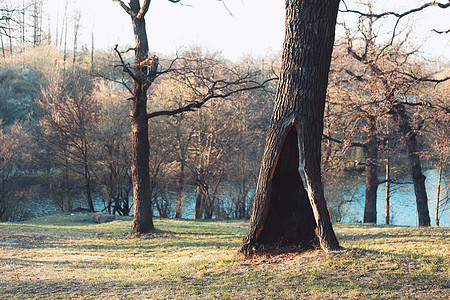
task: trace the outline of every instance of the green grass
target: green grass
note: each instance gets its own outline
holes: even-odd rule
[[[283,255],[245,260],[237,252],[247,225],[245,221],[199,221],[156,219],[155,224],[159,230],[151,234],[137,238],[128,236],[131,218],[120,218],[112,223],[100,224],[92,223],[90,214],[48,216],[21,223],[0,223],[0,299],[352,299],[448,299],[450,295],[449,283],[450,277],[450,228],[418,228],[353,224],[334,224],[341,245],[347,250],[327,254],[312,250],[304,255]]]

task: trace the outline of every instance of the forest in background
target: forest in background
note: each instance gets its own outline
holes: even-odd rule
[[[132,212],[132,189],[130,169],[129,102],[131,81],[123,74],[118,54],[112,49],[108,51],[97,50],[91,45],[77,45],[77,18],[65,22],[74,28],[74,36],[61,35],[53,39],[43,26],[40,1],[32,1],[25,7],[2,7],[1,30],[0,109],[1,128],[0,135],[0,219],[10,221],[21,220],[56,210],[66,212],[76,209],[106,210],[113,214],[128,215]],[[195,218],[249,218],[266,132],[273,104],[280,62],[277,55],[257,59],[249,56],[234,62],[195,46],[172,56],[159,56],[160,74],[149,90],[149,113],[169,109],[175,109],[202,99],[221,84],[222,91],[229,96],[211,101],[198,110],[175,116],[150,119],[150,173],[155,214],[164,217],[183,217],[183,205],[189,192],[195,197]],[[354,178],[366,176],[366,185],[376,190],[382,181],[381,176],[387,165],[389,172],[388,181],[393,184],[404,184],[402,174],[409,171],[408,138],[417,138],[419,155],[423,164],[440,170],[441,180],[448,176],[449,130],[449,82],[439,82],[449,76],[448,64],[423,60],[419,51],[408,43],[408,28],[399,31],[390,38],[376,32],[376,18],[361,17],[357,28],[343,26],[347,35],[336,40],[329,85],[324,128],[322,167],[327,195],[327,201],[333,220],[341,221],[345,195],[354,193]],[[442,190],[439,207],[445,210],[449,197],[448,190]],[[251,82],[267,82],[263,88],[244,90]],[[390,95],[403,103],[394,109],[386,99]],[[394,118],[400,114],[407,123],[402,130]],[[125,62],[132,62],[132,52],[123,53]],[[67,49],[67,39],[72,39],[73,49]]]

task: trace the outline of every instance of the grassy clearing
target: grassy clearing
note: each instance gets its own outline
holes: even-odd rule
[[[157,219],[155,223],[159,230],[152,234],[138,238],[128,236],[131,218],[123,218],[107,224],[93,224],[88,214],[50,216],[19,223],[0,223],[0,299],[252,299],[448,299],[450,295],[450,228],[417,228],[352,224],[335,224],[339,240],[346,250],[330,254],[313,251],[300,255],[287,254],[271,257],[261,257],[251,260],[243,260],[237,251],[247,223],[243,221],[197,221]]]

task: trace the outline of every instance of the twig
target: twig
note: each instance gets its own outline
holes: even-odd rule
[[[133,72],[128,68],[127,63],[126,65],[119,50],[118,49],[118,45],[116,44],[114,49],[119,57],[120,60],[122,64],[123,70],[125,72],[130,75],[130,77],[137,82],[140,82]]]

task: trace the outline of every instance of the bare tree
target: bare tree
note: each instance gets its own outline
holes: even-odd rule
[[[148,129],[147,102],[147,91],[151,85],[157,74],[158,61],[157,57],[148,58],[148,44],[145,19],[151,1],[147,0],[143,1],[142,7],[139,0],[130,0],[129,5],[119,0],[113,0],[121,6],[131,19],[136,44],[134,50],[135,56],[133,68],[124,67],[124,69],[133,79],[131,119],[131,137],[132,141],[131,168],[133,184],[134,210],[132,228],[132,233],[136,234],[140,234],[148,232],[154,229],[152,208],[151,201],[152,195],[149,172],[149,152]]]
[[[176,195],[175,218],[181,219],[183,214],[184,194],[186,184],[189,179],[187,175],[189,159],[189,152],[195,128],[193,125],[192,114],[179,114],[163,120],[168,126],[164,132],[165,136],[170,135],[171,142],[165,145],[160,151],[164,153],[166,148],[170,148],[173,153],[168,157],[174,159],[171,163],[176,187]],[[194,99],[195,97],[190,89],[186,87],[184,83],[180,82],[174,78],[162,78],[155,86],[150,99],[152,107],[156,109],[162,109],[165,107],[173,107],[180,108],[184,106],[186,99]]]
[[[18,21],[17,13],[18,9],[10,5],[12,4],[2,2],[0,8],[0,38],[2,49],[2,53],[4,58],[6,55],[5,48],[7,48],[6,43],[3,39],[3,36],[9,40],[9,55],[12,55],[13,49],[13,33],[15,26]]]
[[[64,80],[53,79],[42,92],[42,96],[37,102],[40,108],[40,137],[55,149],[55,159],[59,159],[64,164],[68,159],[71,160],[79,174],[83,177],[84,187],[87,203],[90,211],[94,211],[94,207],[91,184],[93,175],[91,163],[93,142],[92,140],[93,128],[98,116],[97,105],[92,95],[94,87],[87,74],[79,69],[74,68],[73,72],[65,73]]]
[[[74,24],[74,39],[73,44],[74,42],[73,49],[73,64],[74,66],[77,60],[77,53],[78,39],[80,24],[81,17],[81,13],[80,11],[76,11],[73,18]]]
[[[100,82],[98,90],[95,91],[94,96],[100,108],[100,116],[95,131],[96,140],[95,144],[96,148],[96,160],[99,166],[103,167],[100,172],[100,183],[104,188],[103,196],[105,200],[107,209],[110,213],[128,216],[131,213],[132,203],[130,203],[132,188],[130,166],[130,150],[128,145],[129,135],[129,128],[128,107],[127,103],[123,101],[125,91],[120,90],[112,84],[108,84],[104,82]]]
[[[438,172],[436,187],[435,209],[434,216],[436,226],[439,226],[442,213],[448,208],[449,198],[448,190],[449,186],[445,181],[446,173],[448,169],[450,153],[450,117],[449,108],[450,104],[448,99],[448,95],[450,91],[450,84],[448,81],[438,85],[430,84],[420,91],[423,95],[422,98],[426,100],[434,109],[427,108],[424,112],[423,117],[426,121],[423,135],[425,139],[430,145],[430,154],[429,158],[435,162],[435,167]],[[446,78],[449,73],[444,71],[436,76],[436,78]],[[444,187],[447,186],[447,191]]]
[[[356,71],[352,64],[344,71],[356,81],[372,85],[381,97],[377,97],[372,93],[362,95],[361,99],[372,97],[376,101],[372,101],[372,107],[376,108],[374,116],[381,117],[390,115],[398,127],[398,131],[404,139],[411,169],[411,175],[413,180],[420,226],[429,226],[428,200],[425,185],[425,178],[422,172],[420,161],[420,152],[417,137],[418,130],[422,125],[415,126],[415,121],[407,109],[416,95],[411,93],[411,87],[418,82],[434,81],[429,74],[421,73],[421,79],[411,72],[412,60],[418,49],[407,49],[409,30],[398,30],[400,20],[409,15],[429,7],[435,6],[446,9],[450,4],[441,4],[434,1],[402,13],[388,12],[377,14],[373,13],[371,3],[363,3],[367,9],[367,13],[346,8],[343,12],[357,13],[360,17],[356,31],[344,24],[346,30],[347,50],[350,57],[364,68]],[[373,185],[372,196],[366,199],[365,221],[376,222],[376,188],[379,182],[373,169],[373,181],[367,181],[366,191],[371,192],[367,188]],[[375,22],[389,16],[396,17],[396,22],[388,40],[379,41],[379,36],[374,32]],[[375,151],[371,156],[376,160]]]
[[[133,65],[126,64],[122,58],[121,53],[115,48],[125,72],[133,79],[132,95],[131,124],[132,146],[132,159],[131,166],[133,181],[134,209],[134,219],[132,225],[132,233],[139,234],[151,231],[154,227],[153,223],[151,199],[152,195],[149,172],[149,152],[148,129],[148,119],[160,116],[171,116],[198,109],[211,99],[220,98],[225,98],[240,91],[259,88],[263,86],[250,78],[240,78],[232,82],[222,80],[208,81],[207,88],[203,93],[196,94],[198,100],[190,102],[183,106],[174,109],[147,113],[147,92],[157,76],[165,72],[158,72],[158,60],[157,56],[148,57],[148,43],[145,22],[145,16],[149,8],[151,0],[144,0],[141,7],[140,0],[130,0],[129,5],[120,0],[112,0],[120,5],[131,18],[136,44],[134,48],[129,49],[134,51],[135,56]],[[190,71],[183,71],[178,75],[190,76],[196,72]],[[168,0],[176,3],[180,0]]]
[[[17,121],[13,124],[9,126],[5,126],[0,118],[0,220],[5,221],[10,220],[13,215],[14,210],[17,208],[21,195],[19,190],[16,176],[26,169],[31,156],[33,146],[29,135],[21,122]]]

